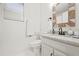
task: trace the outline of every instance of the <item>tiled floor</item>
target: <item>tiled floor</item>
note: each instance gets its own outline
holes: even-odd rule
[[[25,48],[27,49],[23,51],[16,56],[35,56],[35,54],[31,49],[27,48]]]

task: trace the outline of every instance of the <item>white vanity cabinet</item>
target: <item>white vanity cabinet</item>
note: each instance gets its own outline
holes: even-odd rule
[[[46,45],[47,44],[42,44],[42,50],[40,51],[42,51],[41,55],[44,56],[66,56],[64,53],[51,47]]]
[[[54,50],[54,56],[66,56],[64,53],[55,49]]]
[[[42,52],[42,56],[53,56],[53,48],[50,47],[44,44],[42,44],[42,50],[41,50]]]
[[[41,55],[44,56],[79,56],[79,40],[77,39],[72,39],[68,38],[64,39],[61,37],[59,39],[59,36],[51,36],[47,35],[49,36],[41,36],[42,43],[41,46],[42,46],[41,51]],[[76,41],[75,42],[75,40],[76,40]]]
[[[43,37],[41,37],[42,41],[42,42],[41,55],[44,56],[65,56],[65,54],[51,46],[52,44],[50,46],[51,41],[50,43],[50,39],[47,39]],[[52,43],[53,43],[53,42],[52,41]]]

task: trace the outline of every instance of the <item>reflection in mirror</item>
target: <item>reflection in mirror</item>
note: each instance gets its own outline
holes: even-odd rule
[[[55,6],[53,6],[53,20],[55,20],[55,25],[58,25],[58,27],[64,27],[68,26],[73,27],[75,26],[75,3],[57,3],[57,5]]]

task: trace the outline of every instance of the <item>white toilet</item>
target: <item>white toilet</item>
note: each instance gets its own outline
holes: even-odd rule
[[[40,56],[40,50],[41,46],[40,48],[41,44],[41,40],[37,39],[37,36],[33,36],[28,38],[29,41],[29,45],[32,52],[35,52],[33,53],[37,56]]]

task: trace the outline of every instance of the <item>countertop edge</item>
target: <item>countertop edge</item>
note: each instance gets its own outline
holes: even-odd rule
[[[53,39],[53,36],[49,36],[48,34],[43,35],[45,34],[41,34],[40,36],[50,39],[56,41],[66,44],[77,47],[79,47],[79,42],[76,41],[76,43],[74,38],[74,40],[72,39],[73,40],[69,39],[70,40],[66,39],[68,40],[62,39]],[[78,40],[79,41],[78,39],[75,40]]]

